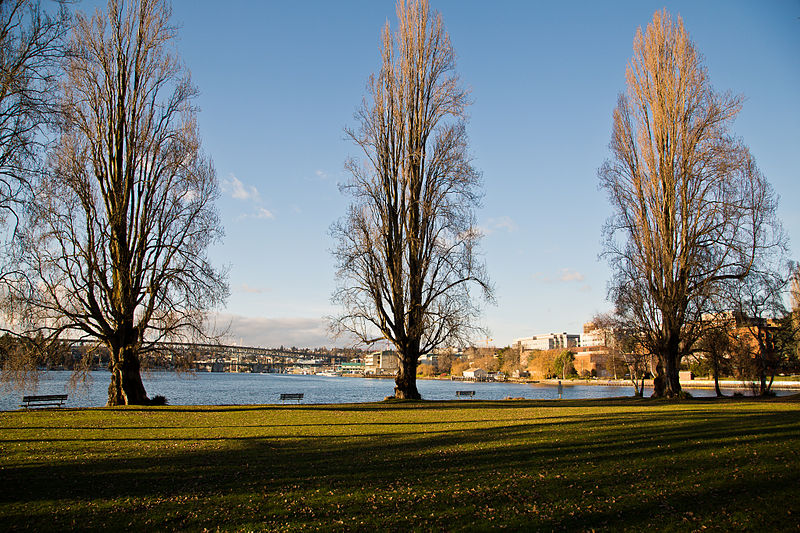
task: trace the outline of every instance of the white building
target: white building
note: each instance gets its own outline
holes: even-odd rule
[[[580,346],[583,347],[605,346],[606,340],[607,332],[602,329],[596,327],[592,322],[584,323],[583,332],[580,337]]]
[[[377,351],[367,355],[364,359],[364,372],[367,374],[395,374],[399,368],[399,358],[396,352],[392,351]]]
[[[475,379],[485,379],[488,377],[488,373],[484,369],[478,368],[471,368],[473,369],[463,370],[462,374],[464,378]]]
[[[557,333],[543,334],[525,338],[516,339],[514,342],[524,350],[541,350],[564,349],[580,346],[581,335],[564,333]]]

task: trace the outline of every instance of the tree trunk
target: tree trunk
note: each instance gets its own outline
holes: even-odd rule
[[[404,350],[400,355],[400,367],[395,381],[396,385],[394,391],[395,398],[400,399],[408,399],[419,400],[421,397],[417,389],[416,380],[416,373],[418,358],[416,354],[410,353],[410,350]]]
[[[665,342],[661,346],[661,351],[658,355],[660,371],[657,366],[657,374],[661,374],[655,378],[661,378],[662,391],[655,390],[653,396],[658,397],[676,398],[680,395],[681,389],[679,378],[680,352],[680,329],[672,327],[669,324],[665,324],[663,333]],[[654,380],[654,390],[656,387]]]
[[[658,355],[656,364],[655,375],[653,381],[653,386],[654,390],[652,394],[652,398],[660,398],[665,396],[665,380],[664,371],[662,363],[662,357]]]
[[[719,383],[719,363],[718,356],[714,355],[712,358],[712,369],[714,381],[716,396],[718,397],[722,397],[724,396],[721,391]]]
[[[635,376],[633,381],[635,390],[635,396],[641,398],[643,397],[645,377],[643,372],[640,382]]]
[[[770,377],[769,383],[767,384],[765,389],[763,393],[763,395],[769,395],[771,391],[771,387],[774,381],[775,374],[773,372]]]
[[[665,395],[670,398],[674,398],[679,396],[681,391],[681,387],[679,379],[679,358],[677,353],[668,353],[664,360],[664,373]]]
[[[140,372],[140,361],[133,347],[129,346],[112,347],[111,354],[111,381],[108,391],[109,395],[107,406],[134,405],[146,405],[150,402],[142,382]]]
[[[767,382],[767,373],[765,370],[761,372],[760,379],[760,395],[765,396],[769,395],[774,378],[774,374],[770,376],[769,382]]]

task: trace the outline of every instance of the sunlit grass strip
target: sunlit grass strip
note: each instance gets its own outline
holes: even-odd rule
[[[644,528],[690,530],[706,527],[726,530],[746,528],[779,530],[796,528],[800,473],[800,403],[793,399],[663,403],[646,400],[479,402],[441,402],[312,406],[129,408],[0,413],[0,471],[4,489],[0,496],[0,523],[3,529],[57,530],[130,528],[255,530],[264,529],[467,529],[485,527],[640,530]]]

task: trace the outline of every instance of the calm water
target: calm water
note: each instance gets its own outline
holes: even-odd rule
[[[148,396],[164,395],[170,405],[234,405],[279,403],[280,393],[305,393],[303,403],[346,403],[379,401],[393,393],[394,381],[390,379],[374,379],[276,374],[193,373],[153,372],[142,376]],[[42,374],[36,390],[16,391],[0,390],[0,410],[18,409],[23,394],[48,394],[69,393],[66,407],[95,407],[105,405],[110,376],[108,371],[90,372],[88,381],[74,390],[69,389],[70,371],[50,371]],[[532,399],[557,399],[557,387],[552,385],[499,383],[472,383],[431,380],[418,380],[418,388],[423,398],[430,400],[454,400],[456,390],[475,390],[475,399],[498,400],[508,397]],[[563,399],[606,398],[633,395],[633,387],[564,385]],[[693,396],[712,396],[714,390],[702,389],[690,389]]]

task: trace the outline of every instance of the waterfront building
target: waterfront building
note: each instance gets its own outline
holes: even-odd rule
[[[479,368],[471,368],[462,372],[462,377],[469,379],[484,380],[488,378],[488,374],[485,369]]]
[[[341,363],[340,370],[343,374],[363,374],[365,371],[365,363],[358,361],[352,361],[350,362],[345,362]]]
[[[595,326],[594,322],[588,322],[583,325],[583,332],[580,336],[580,347],[606,346],[606,331]]]
[[[542,334],[524,338],[517,339],[513,342],[522,350],[541,350],[568,349],[580,346],[580,335],[576,334],[569,334],[564,332],[562,333],[556,333]]]
[[[365,374],[395,374],[399,369],[400,364],[399,357],[395,351],[384,350],[371,353],[364,358],[364,370]]]
[[[575,352],[573,365],[578,375],[582,377],[588,376],[606,378],[612,378],[624,376],[625,371],[624,362],[612,360],[607,348],[605,346],[595,345],[596,346],[578,347],[572,350]]]

